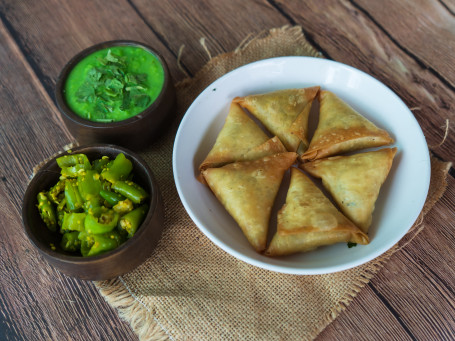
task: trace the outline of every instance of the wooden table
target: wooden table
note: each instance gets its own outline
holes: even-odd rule
[[[209,59],[199,40],[204,36],[207,48],[212,56],[235,49],[246,36],[284,25],[300,25],[310,42],[327,58],[351,65],[372,75],[393,89],[412,110],[421,126],[434,155],[445,161],[453,161],[455,146],[455,0],[331,0],[291,1],[277,0],[183,1],[113,0],[109,1],[3,0],[0,4],[0,151],[0,339],[18,340],[131,340],[137,338],[130,328],[100,296],[92,283],[65,277],[46,264],[26,239],[21,224],[21,201],[33,166],[59,150],[72,139],[59,117],[53,92],[57,76],[66,61],[83,48],[102,41],[122,38],[146,42],[162,52],[176,81],[194,75]],[[346,310],[319,335],[320,340],[369,340],[378,339],[413,340],[455,339],[455,245],[454,228],[455,170],[451,167],[448,178],[449,185],[445,194],[424,220],[425,228],[411,243],[394,255],[382,270],[360,293]],[[181,61],[183,71],[177,67],[178,50],[184,45]],[[448,133],[442,145],[438,146],[444,138],[447,120],[449,125]]]

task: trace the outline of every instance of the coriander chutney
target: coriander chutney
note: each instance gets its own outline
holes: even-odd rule
[[[69,108],[79,116],[90,121],[106,123],[120,121],[133,117],[143,111],[153,103],[161,92],[164,84],[164,73],[163,66],[155,55],[143,48],[134,46],[115,46],[94,52],[81,60],[71,71],[66,80],[64,88],[64,97]]]

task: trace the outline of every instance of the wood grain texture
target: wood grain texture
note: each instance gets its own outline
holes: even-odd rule
[[[215,0],[205,1],[186,1],[174,0],[162,2],[159,6],[150,6],[150,1],[144,0],[131,0],[135,7],[141,14],[146,22],[164,39],[168,42],[169,47],[177,54],[181,46],[185,46],[182,52],[182,63],[187,66],[191,74],[196,73],[204,62],[208,61],[209,57],[234,50],[247,35],[256,35],[264,30],[289,24],[288,20],[266,1],[219,1]],[[205,38],[206,51],[200,42],[201,38]]]
[[[12,340],[18,337],[29,340],[42,340],[46,339],[61,340],[69,339],[76,331],[81,339],[131,339],[135,337],[128,325],[120,321],[115,312],[105,303],[92,283],[79,281],[63,276],[47,264],[28,241],[21,225],[20,210],[23,195],[34,165],[50,156],[70,140],[68,133],[62,126],[55,109],[49,102],[47,94],[3,25],[0,25],[0,69],[2,70],[0,100],[2,104],[0,108],[0,162],[1,166],[0,198],[0,236],[0,304],[5,335]],[[105,328],[111,324],[113,328]]]
[[[451,121],[449,136],[442,147],[435,148],[436,153],[445,160],[454,160],[453,70],[455,57],[448,51],[444,61],[421,47],[414,35],[419,31],[438,53],[452,46],[454,39],[453,26],[455,4],[454,0],[419,0],[413,8],[409,8],[410,1],[387,3],[394,8],[392,15],[373,0],[331,1],[327,0],[297,1],[182,1],[115,0],[106,5],[105,1],[21,1],[5,0],[0,5],[0,71],[0,196],[0,323],[0,339],[15,340],[53,339],[58,340],[132,340],[136,338],[130,329],[104,301],[91,283],[81,282],[61,275],[45,264],[24,236],[20,220],[21,199],[33,166],[56,152],[72,139],[62,124],[53,102],[53,86],[63,64],[81,49],[98,42],[113,39],[136,39],[157,47],[168,61],[174,78],[178,80],[186,76],[176,64],[180,46],[185,45],[181,61],[185,71],[192,75],[206,63],[208,56],[199,40],[202,36],[211,55],[233,50],[249,34],[288,24],[301,24],[307,36],[326,56],[368,72],[392,88],[411,107],[431,145],[439,143],[444,135],[443,125],[448,117]],[[318,340],[372,340],[376,339],[413,340],[455,339],[455,313],[455,255],[454,234],[455,172],[452,168],[448,190],[426,218],[424,231],[390,260],[384,268],[339,317],[321,333]],[[451,38],[448,44],[434,35],[442,31]],[[406,27],[414,25],[415,33]],[[415,14],[413,18],[405,9]]]
[[[118,0],[110,1],[108,7],[104,1],[74,1],[62,2],[55,0],[41,2],[37,1],[23,1],[19,2],[7,0],[0,3],[0,10],[7,25],[18,43],[26,53],[28,62],[36,69],[40,79],[49,93],[53,94],[56,78],[66,62],[81,50],[99,42],[118,39],[127,39],[140,41],[155,47],[169,63],[170,70],[173,77],[178,79],[182,75],[175,62],[177,57],[170,52],[159,38],[145,23],[127,1]]]
[[[365,14],[369,16],[386,31],[389,36],[405,51],[421,62],[426,67],[432,70],[455,89],[455,66],[447,56],[453,53],[455,49],[455,40],[452,39],[455,32],[455,18],[443,4],[437,1],[417,0],[387,1],[380,1],[354,0],[353,3],[363,9]]]
[[[397,93],[410,108],[416,108],[413,112],[416,118],[421,125],[429,145],[436,145],[440,143],[444,135],[445,120],[449,119],[451,123],[449,134],[455,135],[455,112],[453,108],[453,90],[420,63],[408,54],[389,37],[384,30],[380,27],[368,16],[347,0],[334,2],[329,0],[303,2],[291,1],[279,1],[276,5],[297,23],[302,25],[304,29],[325,52],[327,56],[333,59],[355,67],[370,74],[384,83]],[[442,146],[435,149],[438,155],[449,161],[454,158],[454,139],[449,139]]]

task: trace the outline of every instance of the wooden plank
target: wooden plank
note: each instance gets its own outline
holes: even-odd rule
[[[373,290],[370,286],[366,286],[358,295],[354,301],[348,306],[344,312],[321,332],[315,341],[332,340],[355,340],[359,341],[380,340],[413,340],[413,335],[408,334],[407,330],[403,328],[389,309]]]
[[[413,112],[421,126],[429,145],[438,145],[443,139],[446,118],[455,123],[455,112],[453,108],[453,101],[454,91],[392,41],[370,18],[360,11],[349,1],[338,1],[322,0],[302,2],[277,1],[277,7],[298,24],[302,25],[304,30],[324,52],[327,56],[338,61],[351,65],[372,75],[387,85],[399,95],[410,108],[416,108]],[[455,144],[455,139],[449,139],[441,146],[434,149],[445,160],[453,160]],[[452,122],[450,126],[449,135],[455,134],[455,127]],[[446,56],[450,64],[455,64],[452,56]]]
[[[448,180],[449,186],[441,200],[425,218],[423,231],[399,253],[396,257],[372,282],[383,294],[393,307],[399,311],[407,312],[400,317],[421,339],[455,339],[455,272],[453,252],[455,248],[455,237],[453,233],[455,218],[455,178],[449,176]]]
[[[381,1],[355,0],[353,2],[379,25],[383,28],[387,28],[385,31],[399,46],[409,54],[424,64],[428,68],[434,70],[437,75],[446,81],[454,88],[455,86],[455,66],[451,57],[455,48],[455,42],[453,35],[454,16],[437,0],[409,0],[395,1],[389,0]]]
[[[0,305],[6,331],[5,335],[31,340],[43,339],[66,340],[73,338],[75,331],[83,339],[109,339],[130,340],[135,338],[128,325],[120,320],[115,311],[105,303],[92,283],[80,281],[65,277],[49,266],[31,245],[21,228],[20,213],[22,199],[33,165],[48,157],[71,139],[62,127],[54,107],[50,105],[46,91],[43,89],[4,26],[0,24],[0,69],[2,70],[0,100],[0,160],[1,168],[0,197],[0,236]],[[105,328],[114,324],[116,328]]]
[[[288,20],[266,1],[258,1],[250,2],[237,0],[223,1],[212,0],[206,1],[187,1],[173,0],[160,2],[159,6],[150,6],[150,2],[146,0],[132,0],[133,4],[141,14],[146,22],[164,39],[172,50],[178,52],[181,46],[185,45],[182,55],[182,61],[194,75],[209,59],[209,53],[212,57],[221,53],[233,51],[246,36],[256,34],[274,27],[279,27],[290,24]],[[201,38],[205,38],[206,51],[199,42]]]
[[[176,65],[176,56],[163,43],[160,39],[146,24],[126,0],[109,1],[109,5],[104,1],[68,1],[62,2],[57,0],[43,1],[21,1],[7,0],[0,3],[0,13],[3,20],[20,47],[26,54],[27,60],[36,71],[40,79],[49,93],[53,94],[56,78],[66,62],[81,50],[99,42],[118,39],[127,39],[140,41],[149,44],[162,54],[169,65],[172,76],[177,79],[181,78],[183,75]]]

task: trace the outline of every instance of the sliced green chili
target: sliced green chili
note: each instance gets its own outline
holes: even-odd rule
[[[68,232],[63,234],[62,239],[60,245],[61,246],[63,250],[70,252],[75,252],[79,250],[81,246],[81,242],[78,238],[79,232],[75,231],[73,232]]]
[[[100,176],[98,172],[94,170],[88,170],[83,173],[78,175],[77,182],[78,188],[82,198],[86,201],[99,196],[99,193],[102,188],[102,185],[100,180]]]
[[[111,191],[105,190],[101,190],[99,193],[101,197],[105,200],[112,206],[116,205],[117,204],[121,201],[126,199],[125,197],[117,193]]]
[[[132,201],[128,199],[124,199],[126,200],[120,201],[114,206],[113,205],[113,210],[118,213],[122,216],[127,213],[133,210],[134,209],[134,205]]]
[[[99,173],[101,173],[104,168],[106,168],[106,167],[110,161],[109,157],[108,156],[104,156],[100,159],[97,159],[93,161],[92,165],[92,169],[96,170]]]
[[[141,223],[142,223],[147,213],[148,209],[148,205],[144,204],[123,216],[120,220],[119,224],[120,228],[124,230],[128,233],[127,237],[129,238],[133,237]]]
[[[65,180],[60,180],[49,190],[48,195],[49,199],[55,204],[59,204],[61,200],[60,199],[62,198],[59,197],[62,192],[64,192],[65,186]]]
[[[84,222],[86,232],[92,234],[101,234],[112,231],[117,225],[119,220],[119,214],[111,210],[102,213],[98,216],[93,215],[89,213],[85,218],[85,224]]]
[[[86,155],[84,154],[74,154],[70,155],[65,155],[56,159],[57,162],[61,169],[61,174],[63,178],[74,178],[83,173],[87,170],[91,169],[91,165]]]
[[[76,166],[74,165],[80,164],[85,165],[88,170],[91,166],[89,161],[86,155],[84,154],[72,154],[68,155],[65,155],[60,157],[56,159],[56,161],[60,168],[67,167]]]
[[[68,210],[73,212],[82,209],[83,201],[78,188],[76,180],[66,180],[65,185],[65,197],[67,202],[67,206]]]
[[[61,228],[62,233],[63,232],[70,231],[76,231],[80,232],[84,231],[84,225],[85,219],[87,215],[86,213],[69,213],[65,212],[64,214],[63,221]]]
[[[121,152],[113,161],[106,156],[96,160],[91,164],[86,155],[82,154],[74,154],[64,155],[56,160],[61,169],[60,180],[46,192],[40,192],[37,196],[37,205],[41,218],[51,231],[56,232],[58,227],[62,236],[60,245],[63,250],[70,252],[80,251],[84,257],[96,255],[114,249],[133,236],[147,214],[148,206],[143,204],[148,195],[145,190],[133,182],[132,163],[126,157]]]
[[[57,217],[51,202],[49,200],[46,192],[40,192],[37,196],[37,202],[38,202],[37,206],[39,210],[40,215],[42,219],[46,225],[52,232],[56,232],[57,228]]]
[[[118,246],[118,244],[116,239],[101,235],[94,235],[92,236],[93,240],[93,244],[87,254],[88,257],[97,255],[114,249]]]
[[[112,163],[109,163],[106,168],[102,170],[101,176],[102,174],[103,179],[107,180],[112,183],[114,183],[118,181],[127,179],[132,170],[133,166],[131,161],[127,159],[123,153],[119,153]]]
[[[131,181],[117,181],[112,185],[112,189],[121,194],[132,201],[133,203],[138,204],[140,203],[148,197],[147,193],[143,188]]]

